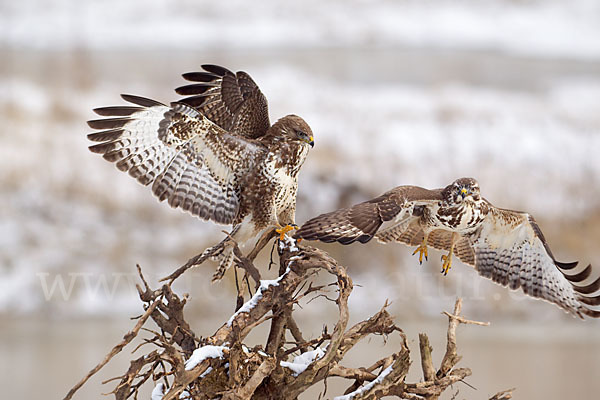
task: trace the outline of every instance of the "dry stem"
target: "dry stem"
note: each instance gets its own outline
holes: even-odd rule
[[[137,397],[139,388],[150,379],[163,381],[166,391],[161,400],[177,399],[184,393],[191,399],[295,399],[309,387],[332,376],[342,377],[353,381],[345,393],[352,393],[353,399],[374,399],[389,395],[405,399],[435,399],[450,386],[472,374],[469,368],[454,368],[461,357],[457,354],[456,329],[460,323],[486,325],[460,316],[461,300],[457,300],[453,313],[444,313],[449,317],[446,352],[436,374],[431,357],[432,350],[427,335],[419,334],[420,353],[424,382],[406,383],[405,378],[411,362],[405,335],[387,311],[387,302],[375,315],[348,328],[349,313],[348,300],[354,286],[344,267],[326,253],[318,249],[289,242],[280,243],[280,277],[275,281],[260,281],[260,274],[252,263],[258,252],[273,237],[271,233],[264,236],[248,257],[244,258],[234,242],[227,245],[233,245],[238,265],[257,282],[257,292],[244,306],[210,336],[202,339],[194,333],[184,314],[186,298],[180,298],[171,290],[171,285],[188,267],[183,267],[166,278],[169,282],[157,290],[151,290],[140,271],[143,288],[138,286],[140,299],[149,306],[134,327],[116,347],[69,392],[65,399],[70,399],[81,386],[136,337],[150,317],[158,326],[159,332],[147,330],[153,337],[144,339],[143,344],[154,346],[148,353],[131,361],[129,369],[120,377],[118,385],[112,392],[118,400]],[[326,325],[320,337],[306,339],[294,317],[299,301],[305,301],[309,295],[334,301],[339,311],[331,331]],[[350,368],[342,365],[343,357],[362,339],[372,335],[388,335],[399,334],[402,342],[395,352],[368,367]],[[266,345],[248,349],[244,344],[245,337],[257,326],[271,319],[271,326]],[[185,368],[195,349],[205,346],[219,346],[224,356],[201,360],[194,368]],[[283,366],[282,361],[292,361],[295,353],[313,351],[314,357],[303,370],[295,371]],[[331,285],[313,285],[312,278],[319,272],[328,274],[335,279]],[[497,393],[493,400],[510,399],[511,391]],[[337,295],[324,295],[330,286],[336,287]],[[207,251],[195,261],[208,257]],[[318,302],[308,301],[306,308]],[[286,338],[288,330],[293,338]],[[136,350],[146,349],[140,345]]]

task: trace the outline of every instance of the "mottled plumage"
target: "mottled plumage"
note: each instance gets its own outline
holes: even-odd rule
[[[427,255],[426,244],[450,253],[444,257],[445,271],[449,270],[452,253],[463,262],[474,267],[479,274],[513,290],[521,288],[525,294],[554,303],[576,316],[600,317],[600,312],[587,307],[600,305],[600,295],[588,296],[600,289],[600,277],[588,283],[592,270],[591,265],[577,273],[573,273],[578,262],[564,263],[556,261],[539,227],[529,214],[495,207],[480,195],[478,182],[471,178],[461,178],[443,189],[430,190],[413,186],[399,186],[374,199],[313,218],[304,224],[296,233],[297,238],[347,244],[357,241],[364,243],[375,237],[382,243],[396,242],[419,246],[415,252]]]
[[[244,72],[234,73],[222,67],[204,64],[204,71],[184,74],[184,78],[198,83],[178,88],[177,93],[190,96],[168,106],[153,100],[131,95],[121,95],[131,106],[104,107],[93,110],[98,114],[110,118],[88,121],[89,126],[100,131],[88,135],[89,140],[100,143],[89,147],[91,151],[98,153],[144,185],[149,186],[160,201],[167,201],[171,207],[179,208],[203,219],[234,226],[232,233],[234,239],[241,244],[269,229],[294,224],[298,173],[313,143],[312,131],[304,120],[294,115],[285,116],[270,126],[266,99],[249,75]],[[217,275],[219,279],[232,260],[230,249],[221,254],[222,266]]]

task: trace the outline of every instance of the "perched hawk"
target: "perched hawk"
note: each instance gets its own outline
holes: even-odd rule
[[[145,98],[124,94],[121,98],[134,105],[96,108],[95,113],[109,118],[89,121],[88,126],[101,131],[87,135],[90,140],[99,143],[89,147],[91,151],[99,154],[145,186],[150,186],[160,202],[166,200],[171,207],[179,208],[203,219],[226,225],[234,225],[232,236],[240,245],[269,229],[278,228],[287,231],[294,224],[298,173],[313,143],[313,132],[303,119],[295,115],[288,115],[270,125],[266,99],[252,78],[245,72],[234,73],[220,66],[202,65],[204,71],[183,74],[185,79],[194,83],[176,89],[177,93],[188,97],[167,105]],[[218,280],[232,261],[232,250],[221,252],[221,267],[215,275]]]
[[[479,274],[513,290],[521,287],[525,294],[554,303],[576,316],[600,317],[600,312],[587,307],[600,305],[600,295],[588,296],[600,288],[600,277],[587,285],[580,284],[590,276],[592,269],[590,264],[579,273],[573,273],[577,262],[563,263],[556,261],[541,231],[532,216],[526,213],[497,208],[481,197],[478,183],[473,178],[461,178],[443,189],[431,190],[413,186],[399,186],[374,199],[313,218],[304,224],[294,235],[299,238],[349,244],[357,241],[364,243],[375,237],[382,243],[397,242],[418,246],[413,254],[419,252],[419,262],[427,253],[427,245],[449,252],[443,256],[442,272],[446,274],[450,267],[453,254],[465,263],[475,267]]]

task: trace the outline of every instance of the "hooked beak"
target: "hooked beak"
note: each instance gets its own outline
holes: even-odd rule
[[[461,195],[463,199],[467,196],[468,193],[466,189],[464,188],[463,188],[460,193],[460,195]]]
[[[312,147],[314,147],[314,140],[313,136],[310,136],[309,139],[308,144]]]

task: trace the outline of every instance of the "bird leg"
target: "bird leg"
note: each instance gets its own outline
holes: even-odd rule
[[[422,264],[423,258],[424,256],[425,258],[426,262],[428,258],[427,239],[428,236],[425,232],[424,237],[422,243],[418,246],[412,254],[413,255],[415,255],[418,251],[419,253],[419,263]]]
[[[443,261],[441,273],[443,273],[445,277],[446,276],[451,267],[451,266],[453,251],[455,244],[459,236],[457,233],[453,232],[452,235],[450,249],[447,255],[443,255],[441,256],[441,260]]]
[[[295,224],[288,224],[284,226],[275,230],[280,236],[279,238],[280,240],[284,240],[285,237],[288,232],[299,229],[299,227]]]

